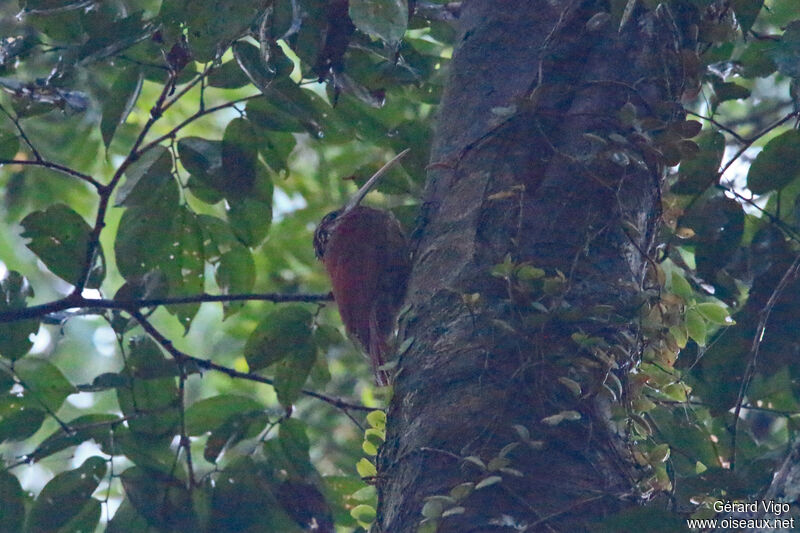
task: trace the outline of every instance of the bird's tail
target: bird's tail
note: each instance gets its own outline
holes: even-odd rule
[[[383,339],[372,337],[370,341],[369,354],[377,385],[380,386],[387,386],[389,383],[389,376],[386,370],[381,368],[385,363],[385,357],[389,349],[388,344],[385,339]]]
[[[370,320],[370,334],[368,350],[374,375],[378,386],[387,386],[389,383],[389,375],[387,371],[380,368],[385,364],[387,356],[389,352],[389,346],[385,337],[381,333],[378,327],[374,309]]]

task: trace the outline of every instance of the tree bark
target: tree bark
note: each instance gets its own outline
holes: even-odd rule
[[[642,342],[637,319],[647,287],[649,261],[660,212],[660,188],[669,147],[656,145],[655,134],[641,126],[643,119],[658,121],[662,130],[685,120],[679,99],[691,74],[682,53],[692,39],[680,33],[674,15],[663,7],[650,11],[639,4],[625,21],[604,12],[605,2],[570,0],[532,1],[476,0],[464,3],[460,19],[460,34],[439,116],[421,225],[418,229],[413,271],[400,324],[400,343],[405,342],[388,417],[387,439],[379,457],[377,529],[388,532],[417,531],[427,501],[428,528],[440,531],[492,531],[507,528],[558,531],[585,531],[592,522],[643,500],[652,492],[645,471],[633,461],[634,447],[626,414],[629,385],[626,374],[638,360]]]

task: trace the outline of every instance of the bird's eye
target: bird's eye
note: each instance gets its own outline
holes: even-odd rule
[[[314,239],[314,245],[316,257],[321,260],[324,255],[330,233],[330,225],[337,217],[339,213],[338,211],[333,211],[324,216],[320,222],[315,232]]]
[[[320,227],[322,227],[328,224],[334,220],[338,217],[339,213],[338,211],[332,211],[324,216],[320,223]]]

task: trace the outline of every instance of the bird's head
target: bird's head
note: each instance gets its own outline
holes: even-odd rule
[[[315,254],[318,260],[321,260],[324,256],[329,237],[333,230],[336,222],[340,214],[341,210],[335,210],[325,215],[320,222],[315,231],[314,236],[314,244]]]
[[[409,152],[409,149],[405,149],[380,168],[350,199],[341,209],[330,212],[323,217],[315,231],[314,238],[314,246],[317,259],[323,259],[330,235],[333,233],[338,222],[360,204],[364,197],[385,173],[403,157]]]

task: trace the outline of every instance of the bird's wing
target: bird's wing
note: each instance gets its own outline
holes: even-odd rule
[[[376,244],[375,228],[366,220],[347,215],[337,226],[329,238],[324,263],[331,278],[334,297],[337,303],[343,323],[350,333],[358,339],[366,352],[370,349],[370,326],[369,322],[370,312],[377,288],[379,272],[379,248]]]

